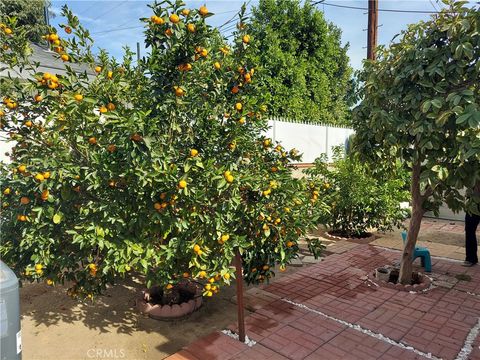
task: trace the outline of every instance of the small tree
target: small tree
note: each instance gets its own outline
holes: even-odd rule
[[[120,64],[103,52],[97,60],[90,51],[92,43],[87,32],[67,8],[62,11],[69,23],[61,26],[69,36],[61,37],[53,27],[46,37],[65,64],[65,74],[38,73],[25,54],[24,29],[15,27],[15,18],[5,18],[0,37],[7,46],[0,53],[0,62],[19,65],[35,74],[35,78],[26,82],[6,78],[8,93],[0,110],[2,127],[16,143],[9,164],[2,167],[1,176],[3,206],[1,214],[2,237],[1,256],[23,279],[70,283],[70,293],[83,297],[91,297],[117,278],[135,270],[146,275],[148,284],[162,284],[167,291],[184,278],[204,283],[204,296],[211,296],[235,276],[232,259],[242,254],[245,279],[250,283],[268,281],[278,264],[282,270],[298,251],[297,241],[316,218],[310,207],[312,194],[303,181],[292,179],[289,161],[299,157],[294,150],[289,152],[260,134],[267,126],[262,99],[256,88],[258,69],[246,60],[252,40],[242,15],[233,46],[226,44],[217,31],[206,24],[205,19],[211,15],[204,5],[197,10],[186,9],[181,1],[153,4],[151,17],[143,19],[149,55],[136,66],[132,66],[132,53],[128,51]],[[91,69],[78,74],[68,65],[72,62],[83,63]]]
[[[251,33],[255,39],[255,53],[262,67],[264,85],[271,96],[268,102],[270,114],[285,116],[293,119],[335,124],[347,124],[351,119],[347,96],[352,84],[348,82],[352,74],[347,53],[348,45],[341,46],[341,30],[333,24],[326,21],[322,12],[308,1],[303,4],[297,0],[260,0],[258,6],[252,9]]]
[[[480,35],[478,31],[480,23],[480,11],[465,7],[465,2],[444,2],[450,6],[427,21],[411,25],[403,32],[400,40],[388,49],[381,47],[377,49],[378,58],[376,62],[366,62],[362,77],[364,82],[363,99],[355,111],[354,124],[357,134],[355,139],[357,149],[375,159],[376,163],[390,166],[399,158],[411,173],[411,190],[412,212],[407,241],[402,256],[399,281],[404,284],[411,282],[412,270],[411,260],[423,215],[430,210],[436,212],[443,201],[456,212],[464,207],[474,212],[473,198],[464,205],[465,199],[460,190],[465,187],[471,188],[480,177],[479,159],[480,155],[479,130],[480,118],[479,100],[480,82]]]

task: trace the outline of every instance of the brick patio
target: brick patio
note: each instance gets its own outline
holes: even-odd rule
[[[322,262],[307,267],[252,292],[258,297],[257,311],[246,318],[247,335],[257,343],[251,348],[217,331],[194,342],[178,353],[170,356],[168,360],[251,359],[425,359],[480,359],[480,337],[476,329],[480,323],[480,266],[465,268],[457,261],[434,258],[432,277],[441,281],[433,281],[437,286],[423,293],[410,293],[376,286],[365,279],[365,275],[370,274],[377,267],[399,260],[400,255],[398,251],[362,244],[345,245],[337,244],[344,247],[343,251],[329,256]],[[456,274],[470,275],[469,282],[455,279]],[[468,334],[474,335],[470,348],[466,342]],[[231,330],[235,331],[236,326],[232,325]]]

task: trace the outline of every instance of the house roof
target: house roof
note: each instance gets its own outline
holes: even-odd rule
[[[30,44],[32,51],[30,58],[32,63],[36,62],[39,63],[38,72],[47,72],[54,73],[58,75],[66,75],[65,65],[63,61],[57,57],[55,52],[35,44]],[[25,79],[29,78],[33,78],[33,71],[23,70],[21,73],[19,68],[15,67],[13,72],[11,69],[4,69],[0,70],[0,77],[5,77],[10,74],[13,77]],[[81,73],[85,72],[90,76],[94,77],[95,75],[94,71],[88,66],[84,64],[71,63],[67,64],[77,73]],[[0,63],[0,67],[3,67],[7,64]]]

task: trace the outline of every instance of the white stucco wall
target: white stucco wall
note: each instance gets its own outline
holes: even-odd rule
[[[329,157],[330,161],[332,153],[331,146],[345,145],[348,138],[354,131],[348,128],[335,127],[329,126],[287,122],[276,120],[269,120],[269,124],[270,128],[267,132],[267,136],[271,138],[275,141],[279,141],[286,149],[296,148],[299,152],[303,154],[302,163],[312,163],[322,153],[326,153]]]

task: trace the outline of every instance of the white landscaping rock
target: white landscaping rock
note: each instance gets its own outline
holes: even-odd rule
[[[314,256],[305,256],[302,260],[304,264],[313,264],[321,262],[323,259],[324,258],[320,257],[317,259],[316,260]]]
[[[235,333],[230,330],[222,330],[222,333],[238,341],[239,339],[239,335]],[[245,344],[250,347],[254,346],[257,343],[253,340],[248,338],[247,334],[245,337]]]

